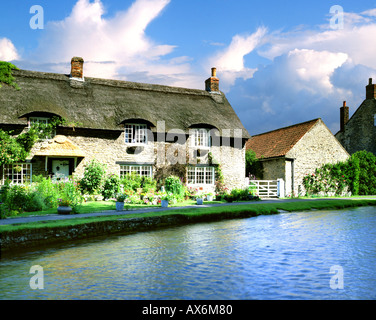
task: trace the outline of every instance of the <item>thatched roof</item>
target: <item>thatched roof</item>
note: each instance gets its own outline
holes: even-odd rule
[[[57,156],[78,157],[85,157],[84,153],[80,148],[67,138],[62,135],[57,135],[52,139],[48,141],[43,145],[41,147],[35,154],[35,156]]]
[[[70,122],[78,123],[79,127],[95,129],[122,130],[124,121],[135,119],[141,119],[152,125],[151,129],[155,132],[158,121],[165,121],[165,130],[178,129],[188,133],[189,128],[194,125],[203,124],[218,128],[221,134],[223,129],[231,129],[231,136],[234,136],[233,129],[242,129],[244,139],[249,139],[249,135],[223,93],[210,93],[204,90],[189,89],[157,85],[85,77],[85,82],[70,79],[69,75],[19,70],[13,70],[15,81],[21,89],[17,90],[5,84],[0,90],[0,124],[26,124],[26,119],[29,114],[37,112],[46,112],[60,116]]]

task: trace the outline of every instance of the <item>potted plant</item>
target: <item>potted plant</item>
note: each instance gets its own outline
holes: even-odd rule
[[[58,209],[57,207],[58,214],[70,214],[72,211],[73,210],[71,206],[71,201],[68,199],[64,198],[60,198],[59,200],[58,198]]]
[[[209,201],[213,201],[213,193],[210,193],[210,192],[206,194],[206,200]]]
[[[118,211],[122,211],[124,208],[124,202],[126,198],[126,195],[122,193],[118,194],[117,193],[116,200],[116,210]]]
[[[161,206],[164,208],[168,207],[169,201],[173,200],[172,199],[172,194],[165,193],[167,194],[162,195],[161,200]]]
[[[196,201],[197,205],[202,205],[203,203],[203,195],[202,194],[198,194],[196,197]]]

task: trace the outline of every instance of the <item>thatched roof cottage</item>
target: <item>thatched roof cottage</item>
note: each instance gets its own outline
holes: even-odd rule
[[[82,175],[85,165],[94,158],[107,165],[107,172],[121,175],[131,172],[137,172],[142,175],[154,176],[157,170],[178,165],[185,166],[185,179],[189,185],[213,189],[215,180],[215,166],[220,163],[225,183],[229,188],[238,187],[243,184],[245,171],[245,143],[250,136],[239,119],[223,93],[219,91],[219,81],[214,67],[211,77],[205,81],[205,90],[200,90],[131,82],[84,77],[83,68],[84,62],[82,58],[73,57],[71,63],[71,74],[60,74],[18,70],[12,71],[20,90],[4,84],[0,91],[0,128],[18,133],[26,129],[32,122],[39,121],[45,122],[56,116],[75,126],[58,126],[55,137],[36,144],[26,162],[17,166],[22,168],[21,173],[14,171],[14,165],[6,165],[0,169],[1,180],[9,178],[15,183],[30,181],[32,175]]]

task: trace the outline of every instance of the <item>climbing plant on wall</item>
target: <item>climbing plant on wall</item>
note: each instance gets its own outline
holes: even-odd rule
[[[12,75],[12,70],[19,70],[16,66],[8,62],[2,61],[0,61],[0,88],[2,87],[2,83],[5,84],[7,84],[14,87],[15,89],[20,90],[20,88],[15,81],[14,77]]]

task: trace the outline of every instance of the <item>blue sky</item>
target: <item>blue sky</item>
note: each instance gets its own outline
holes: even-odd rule
[[[220,80],[220,88],[225,94],[250,134],[256,134],[320,117],[334,134],[339,130],[339,108],[345,99],[350,107],[350,116],[365,98],[365,87],[372,76],[376,82],[376,1],[299,1],[193,0],[66,0],[62,1],[38,0],[8,1],[2,5],[2,18],[0,22],[0,60],[11,61],[23,69],[51,72],[69,73],[71,56],[81,56],[85,59],[84,74],[90,76],[203,89],[205,79],[210,76],[210,68],[215,66]],[[43,8],[43,29],[31,29],[30,20],[36,15],[29,11],[36,3]],[[338,22],[330,11],[333,4],[343,7],[343,25],[339,27]]]

